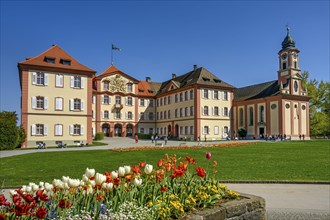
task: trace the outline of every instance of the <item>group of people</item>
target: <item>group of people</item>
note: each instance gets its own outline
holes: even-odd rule
[[[261,139],[265,139],[267,141],[283,141],[287,140],[287,138],[286,134],[282,135],[283,134],[273,135],[269,135],[268,137],[267,133],[264,137],[262,134]]]

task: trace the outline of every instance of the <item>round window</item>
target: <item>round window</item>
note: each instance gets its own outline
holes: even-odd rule
[[[306,106],[304,105],[302,105],[302,110],[305,110],[306,108]]]
[[[285,105],[287,109],[290,108],[290,104],[286,103],[288,104]]]
[[[272,104],[271,107],[271,109],[274,109],[278,106],[276,104]]]

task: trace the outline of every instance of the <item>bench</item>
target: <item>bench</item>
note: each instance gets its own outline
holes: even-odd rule
[[[163,143],[156,143],[155,146],[158,146],[163,147]]]

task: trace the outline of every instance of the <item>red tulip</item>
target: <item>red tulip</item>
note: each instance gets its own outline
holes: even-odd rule
[[[161,159],[158,161],[158,167],[164,166],[163,165],[164,161]]]
[[[132,172],[136,174],[140,173],[140,169],[139,166],[135,165],[134,165],[132,169],[134,171]]]
[[[197,172],[197,175],[203,178],[207,175],[206,174],[205,169],[199,166],[194,170]]]
[[[42,207],[39,207],[36,213],[36,216],[40,219],[45,219],[47,215],[47,209]]]
[[[212,156],[210,152],[207,152],[206,155],[206,159],[208,159],[208,161],[211,157]]]

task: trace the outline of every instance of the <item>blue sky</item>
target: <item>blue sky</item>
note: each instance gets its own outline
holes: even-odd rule
[[[121,48],[121,52],[114,51],[114,62],[117,67],[126,73],[141,80],[148,76],[154,81],[164,81],[170,78],[172,73],[183,74],[191,70],[195,64],[206,68],[223,80],[237,87],[241,87],[277,79],[278,61],[277,53],[281,48],[281,43],[286,35],[286,23],[291,27],[291,36],[296,40],[296,46],[300,51],[300,69],[309,71],[312,78],[329,81],[329,1],[168,1],[116,1],[112,2],[102,1],[1,1],[1,90],[0,111],[15,111],[20,114],[20,90],[17,63],[28,57],[35,56],[48,49],[53,44],[57,44],[83,64],[101,73],[111,64],[111,43]]]

